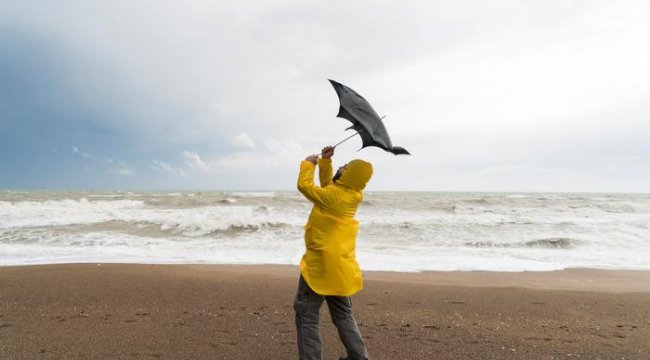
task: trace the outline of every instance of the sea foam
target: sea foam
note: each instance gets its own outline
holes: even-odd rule
[[[496,270],[500,271],[551,270],[572,267],[650,269],[650,196],[635,194],[519,194],[367,192],[356,216],[361,225],[357,240],[357,257],[362,269],[400,271],[445,270]],[[312,205],[297,192],[130,192],[45,192],[0,192],[0,265],[80,262],[297,264],[304,250],[303,227]]]

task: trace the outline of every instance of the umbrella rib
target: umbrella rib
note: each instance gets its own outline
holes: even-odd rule
[[[335,148],[342,143],[346,141],[356,135],[360,133],[359,132],[355,132],[355,133],[351,135],[343,140],[339,142],[335,145],[333,147]]]

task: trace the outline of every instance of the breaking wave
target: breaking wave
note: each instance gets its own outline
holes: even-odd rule
[[[485,248],[534,248],[557,249],[574,249],[584,243],[583,241],[570,238],[546,238],[542,239],[539,239],[522,242],[505,243],[503,242],[487,241],[467,242],[463,244],[468,247]]]
[[[357,257],[363,269],[410,271],[427,270],[549,270],[570,267],[650,268],[650,194],[512,194],[368,192],[356,216],[360,223],[357,241]],[[274,263],[297,264],[304,250],[303,228],[312,205],[297,192],[0,192],[0,265],[38,263],[103,261],[209,263]]]

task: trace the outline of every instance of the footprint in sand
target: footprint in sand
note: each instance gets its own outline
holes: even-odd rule
[[[435,330],[439,330],[442,329],[438,326],[434,325],[423,325],[422,328],[430,328]]]

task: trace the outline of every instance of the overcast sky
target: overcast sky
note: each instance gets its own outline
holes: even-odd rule
[[[349,122],[336,117],[339,99],[326,79],[331,78],[349,86],[367,98],[384,120],[394,144],[407,148],[414,156],[396,156],[371,147],[358,152],[361,143],[357,136],[339,147],[334,161],[342,162],[359,157],[373,162],[376,171],[369,190],[494,191],[555,191],[650,192],[650,1],[327,1],[66,1],[0,0],[0,189],[140,189],[293,190],[300,159],[346,137]]]

